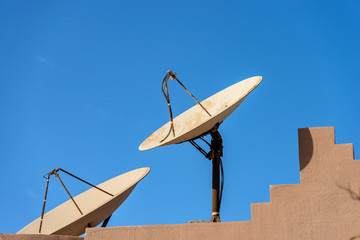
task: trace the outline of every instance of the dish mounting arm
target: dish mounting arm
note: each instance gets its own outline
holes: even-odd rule
[[[113,197],[114,195],[90,183],[66,171],[60,168],[56,168],[58,169],[54,169],[48,173],[43,176],[47,181],[45,195],[43,204],[41,217],[40,220],[39,233],[41,233],[42,226],[45,208],[48,190],[49,183],[50,177],[51,175],[55,175],[55,177],[59,179],[60,182],[77,208],[82,216],[83,214],[76,202],[70,193],[61,179],[58,173],[60,171],[61,171],[85,183],[109,195]],[[109,220],[111,216],[111,214],[104,222],[106,227],[106,225]],[[106,220],[106,224],[105,222]]]
[[[162,91],[167,102],[169,111],[170,119],[170,128],[167,134],[160,142],[160,143],[164,141],[170,134],[172,132],[173,132],[173,136],[175,136],[175,130],[173,122],[173,117],[172,110],[170,102],[170,97],[167,83],[169,79],[174,80],[176,80],[187,92],[201,107],[211,118],[211,115],[206,109],[195,97],[183,84],[176,76],[176,73],[173,73],[170,69],[165,76],[162,82]]]

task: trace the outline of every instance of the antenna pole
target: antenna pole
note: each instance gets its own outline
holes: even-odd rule
[[[220,217],[220,209],[222,197],[223,188],[224,184],[224,173],[222,161],[221,157],[223,156],[223,149],[222,138],[218,130],[219,124],[216,124],[213,129],[206,133],[211,135],[212,139],[210,145],[206,140],[201,137],[199,138],[201,139],[210,146],[210,152],[206,154],[205,150],[203,150],[193,139],[188,141],[208,159],[212,161],[212,214],[211,218],[209,222],[221,222]]]
[[[223,145],[222,144],[222,139],[220,134],[217,130],[216,126],[210,133],[212,138],[211,143],[211,150],[208,157],[212,159],[212,167],[213,165],[212,174],[212,215],[210,221],[211,222],[221,222],[220,219],[220,194],[221,196],[220,189],[220,168],[222,152]]]
[[[212,215],[210,221],[211,222],[220,222],[219,209],[220,211],[219,198],[219,164],[217,163],[217,159],[215,156],[212,161],[213,168],[212,171],[213,176],[212,181]]]

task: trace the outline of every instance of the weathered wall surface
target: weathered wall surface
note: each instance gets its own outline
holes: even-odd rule
[[[360,161],[354,161],[353,144],[335,144],[334,127],[323,127],[321,128],[309,128],[299,129],[299,152],[301,184],[275,185],[270,187],[270,202],[264,203],[255,203],[251,205],[252,220],[244,222],[210,223],[201,223],[170,225],[141,226],[103,228],[90,228],[86,231],[85,240],[108,240],[113,239],[136,240],[155,240],[169,239],[173,240],[250,239],[265,239],[270,240],[289,239],[293,240],[302,239],[330,240],[349,239],[360,234],[360,193],[356,192],[360,189]]]
[[[82,240],[85,238],[71,236],[55,235],[34,234],[33,234],[0,234],[0,240]]]

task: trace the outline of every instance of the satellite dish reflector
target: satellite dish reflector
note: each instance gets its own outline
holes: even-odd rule
[[[74,197],[74,199],[82,210],[83,214],[82,216],[71,200],[69,200],[44,215],[42,226],[41,234],[71,235],[78,236],[84,233],[87,227],[95,227],[107,218],[121,205],[134,189],[138,182],[144,178],[150,171],[150,168],[147,167],[134,170],[118,176],[96,186],[102,189],[113,194],[113,196],[104,193],[95,188],[92,188]],[[19,231],[18,234],[39,234],[40,217]]]
[[[198,137],[206,133],[215,127],[219,123],[223,122],[244,100],[248,95],[252,91],[257,87],[262,80],[262,76],[256,76],[243,80],[215,94],[200,103],[204,106],[204,107],[211,115],[207,114],[198,104],[189,109],[174,119],[173,121],[175,132],[175,137],[172,133],[163,141],[169,130],[171,122],[169,122],[163,126],[151,135],[139,146],[139,151],[147,150],[161,146],[169,145],[184,142]]]

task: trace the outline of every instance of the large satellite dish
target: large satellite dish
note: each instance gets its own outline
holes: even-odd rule
[[[211,115],[210,116],[203,110],[199,104],[197,104],[180,115],[173,120],[174,127],[176,132],[175,136],[171,134],[163,141],[161,141],[168,132],[171,123],[169,122],[160,128],[151,135],[139,146],[139,150],[143,151],[161,146],[169,145],[184,142],[196,138],[213,129],[216,124],[221,123],[243,102],[250,92],[256,88],[262,80],[262,76],[255,76],[239,82],[215,94],[201,102],[201,103]]]
[[[118,176],[96,186],[98,188],[92,188],[76,196],[73,199],[81,210],[82,214],[78,211],[72,201],[72,199],[55,208],[44,215],[40,234],[72,235],[78,236],[84,233],[87,227],[95,227],[106,219],[121,205],[134,189],[138,182],[144,178],[149,173],[150,168],[146,167],[134,170]],[[18,234],[39,234],[40,217],[29,224],[18,232]],[[99,188],[112,194],[111,195],[102,193]]]
[[[162,146],[180,143],[188,141],[206,157],[212,161],[212,212],[210,222],[220,222],[220,209],[222,194],[224,174],[222,160],[222,138],[218,130],[219,125],[232,113],[259,84],[262,80],[262,76],[257,76],[246,79],[235,84],[215,94],[201,102],[196,99],[177,78],[173,72],[169,69],[163,81],[163,92],[168,103],[170,116],[171,121],[167,123],[152,134],[139,146],[139,150],[146,150]],[[168,79],[175,80],[193,97],[197,104],[180,115],[173,119],[172,114],[167,83]],[[211,147],[208,153],[198,145],[194,140],[201,138]],[[206,141],[202,137],[209,134],[211,135],[211,144]]]

